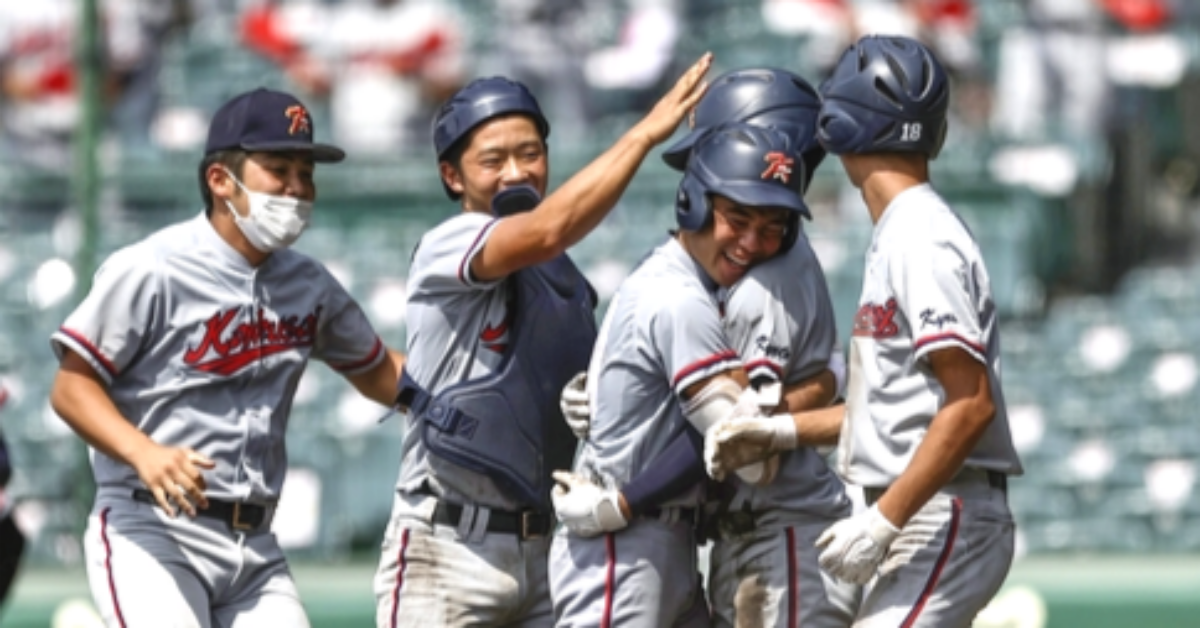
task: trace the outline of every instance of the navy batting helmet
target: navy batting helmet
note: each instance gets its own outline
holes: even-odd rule
[[[802,189],[806,189],[814,171],[826,154],[815,137],[816,115],[821,105],[817,91],[801,77],[788,71],[774,68],[748,68],[728,72],[714,79],[693,113],[693,129],[663,153],[663,160],[674,169],[684,171],[693,144],[706,130],[725,122],[736,121],[777,128],[789,136],[803,157],[806,169]]]
[[[434,118],[432,132],[437,159],[440,163],[452,149],[476,127],[489,119],[506,114],[521,114],[529,116],[534,122],[544,141],[549,136],[550,127],[536,99],[522,83],[498,76],[477,79],[463,87],[440,108]],[[456,200],[461,196],[443,184],[449,197]]]
[[[942,147],[947,129],[946,115],[949,98],[948,78],[943,66],[925,46],[913,39],[896,36],[866,36],[848,48],[839,61],[830,77],[821,85],[822,105],[818,119],[817,138],[830,153],[912,152],[922,153],[934,160]]]
[[[805,176],[805,164],[789,139],[781,130],[740,122],[730,122],[708,129],[694,144],[676,198],[676,217],[680,229],[697,232],[707,225],[712,215],[711,194],[718,194],[744,206],[755,207],[780,207],[792,210],[781,250],[790,248],[798,236],[800,215],[811,216],[801,196],[801,189]]]

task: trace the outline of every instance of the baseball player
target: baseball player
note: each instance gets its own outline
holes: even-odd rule
[[[741,360],[727,341],[721,318],[721,292],[741,280],[750,268],[778,254],[782,247],[797,236],[798,214],[807,211],[800,197],[804,165],[792,142],[779,130],[732,122],[709,130],[696,142],[675,201],[679,232],[653,251],[624,282],[610,303],[587,374],[595,406],[589,434],[574,465],[575,476],[558,475],[570,489],[576,476],[612,495],[659,460],[681,433],[693,428],[701,434],[716,420],[732,412],[747,383]],[[596,519],[602,535],[587,536],[564,527],[555,537],[551,556],[551,582],[558,626],[708,626],[709,614],[697,573],[695,525],[697,510],[702,506],[704,482],[691,482],[637,517],[620,499],[601,504]],[[759,480],[770,479],[765,470],[758,471]]]
[[[306,228],[317,192],[312,178],[316,162],[340,162],[345,154],[336,147],[313,142],[313,120],[304,105],[288,94],[258,88],[232,98],[213,115],[199,172],[204,212],[113,253],[96,273],[93,288],[51,339],[61,364],[50,395],[54,409],[90,446],[97,493],[84,538],[86,565],[94,602],[108,626],[309,626],[283,554],[270,529],[286,468],[284,434],[296,388],[310,357],[324,361],[366,396],[386,406],[392,403],[404,356],[386,348],[356,303],[319,262],[288,248]]]
[[[842,421],[838,455],[841,475],[863,486],[869,509],[832,525],[818,540],[821,566],[840,580],[868,584],[855,626],[968,626],[1005,580],[1013,556],[1014,526],[1006,499],[1007,476],[1024,472],[1011,441],[1000,384],[998,327],[987,272],[972,234],[929,183],[928,162],[937,156],[945,136],[948,81],[942,65],[922,44],[908,38],[867,36],[848,48],[823,86],[817,138],[828,151],[839,156],[852,183],[860,189],[875,226],[850,345],[849,379],[846,408],[759,419],[734,419],[712,428],[710,465],[715,476],[803,441],[814,427]]]
[[[587,365],[595,339],[594,294],[564,252],[593,229],[612,208],[650,150],[666,139],[703,93],[711,55],[702,56],[648,114],[603,154],[543,200],[548,178],[547,143],[549,125],[534,97],[519,83],[498,77],[474,80],[443,105],[434,119],[433,136],[442,182],[449,197],[460,202],[462,211],[425,234],[415,252],[409,274],[408,317],[410,361],[399,390],[399,404],[406,409],[407,429],[391,521],[385,533],[375,587],[378,626],[551,625],[553,621],[546,561],[554,519],[550,505],[551,471],[568,465],[577,445],[558,410],[558,395],[567,378]]]
[[[711,555],[709,595],[716,625],[797,626],[847,626],[851,621],[856,590],[821,573],[812,544],[827,526],[850,513],[841,483],[820,455],[809,447],[782,454],[776,479],[762,487],[735,477],[719,492],[726,495],[713,527],[719,536]],[[797,227],[781,255],[750,268],[745,278],[725,292],[723,324],[728,340],[744,361],[746,373],[771,411],[782,401],[784,409],[799,410],[826,406],[836,396],[845,368],[836,349],[832,306],[820,264],[805,237]],[[716,78],[689,120],[693,130],[664,153],[664,160],[675,169],[683,169],[694,142],[708,129],[730,119],[783,130],[804,155],[806,182],[825,154],[815,137],[816,112],[821,105],[815,89],[799,76],[772,67],[735,70]],[[586,479],[562,474],[564,490],[555,493],[564,524],[577,533],[599,531],[591,516],[597,504],[611,496],[584,484]],[[634,516],[646,508],[644,496],[670,480],[660,477],[671,469],[673,458],[668,454],[622,488],[619,495]],[[587,430],[590,417],[587,397],[569,385],[564,391],[564,412],[579,430]],[[693,480],[703,476],[703,461],[698,448],[691,450]],[[780,385],[788,386],[781,399]],[[836,442],[836,431],[828,439]]]
[[[12,506],[4,490],[11,476],[12,466],[8,448],[2,432],[0,432],[0,606],[1,608],[15,579],[26,544],[24,535],[16,525],[12,515]],[[4,405],[8,395],[6,390],[0,385],[0,408]]]

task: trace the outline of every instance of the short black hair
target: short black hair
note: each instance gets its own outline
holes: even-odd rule
[[[213,205],[213,198],[212,193],[208,186],[206,173],[209,167],[215,164],[222,164],[231,170],[236,177],[242,178],[245,162],[248,157],[248,152],[240,149],[216,151],[206,155],[199,165],[198,178],[206,215],[211,216]]]

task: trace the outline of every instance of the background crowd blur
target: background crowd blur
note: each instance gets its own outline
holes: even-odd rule
[[[1128,608],[1146,627],[1195,625],[1200,561],[1177,566],[1174,556],[1200,557],[1200,428],[1197,360],[1200,352],[1200,7],[1191,0],[75,0],[0,1],[0,384],[9,393],[0,420],[15,466],[6,499],[27,539],[25,578],[0,614],[0,625],[45,625],[50,612],[87,614],[69,595],[84,595],[79,537],[92,494],[84,447],[50,409],[46,396],[55,367],[47,338],[74,303],[102,255],[200,209],[194,177],[210,115],[226,98],[260,84],[294,92],[313,109],[318,136],[348,149],[347,163],[317,171],[320,198],[314,226],[296,246],[326,261],[395,347],[405,345],[404,293],[409,255],[420,234],[456,208],[442,196],[429,139],[431,112],[445,97],[475,76],[502,74],[524,81],[538,95],[551,121],[552,175],[557,182],[586,162],[650,106],[681,69],[706,49],[715,52],[715,73],[756,64],[792,69],[817,84],[847,44],[864,33],[900,33],[920,38],[934,48],[953,75],[952,118],[946,148],[934,165],[934,181],[971,225],[989,263],[1002,320],[1003,377],[1012,426],[1028,471],[1009,494],[1018,523],[1018,561],[1005,599],[981,626],[1117,626]],[[316,586],[314,621],[343,612],[371,617],[369,577],[390,504],[402,427],[320,365],[302,380],[289,435],[292,467],[275,529],[309,583],[329,582],[344,567],[358,586]],[[604,298],[672,224],[671,204],[678,178],[652,156],[615,213],[573,253]],[[824,162],[809,195],[815,218],[805,226],[826,270],[844,335],[852,315],[871,226],[834,160]],[[95,100],[81,99],[81,62],[100,68]],[[97,7],[96,47],[86,49],[81,6]],[[1111,557],[1120,567],[1091,568],[1084,558]],[[1152,605],[1139,601],[1139,585],[1159,593]],[[89,155],[98,178],[85,186]]]

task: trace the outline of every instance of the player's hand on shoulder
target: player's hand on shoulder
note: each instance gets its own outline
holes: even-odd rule
[[[590,430],[591,414],[590,403],[586,388],[587,376],[586,372],[579,372],[564,386],[560,399],[560,407],[567,425],[579,440],[587,439]]]
[[[176,506],[192,517],[196,515],[196,508],[207,508],[208,504],[205,494],[206,484],[201,470],[215,468],[215,462],[189,448],[171,447],[149,442],[130,456],[130,460],[144,485],[153,495],[159,507],[172,516],[177,515]]]
[[[553,504],[557,518],[573,534],[584,537],[591,537],[625,528],[629,523],[621,511],[619,494],[616,490],[600,487],[581,475],[566,471],[555,471],[552,475],[557,483],[551,494]]]
[[[707,84],[703,79],[712,63],[713,57],[712,53],[705,53],[679,78],[673,88],[659,100],[655,106],[638,124],[635,129],[644,135],[651,145],[657,145],[672,135],[684,117],[699,101],[707,89]]]

